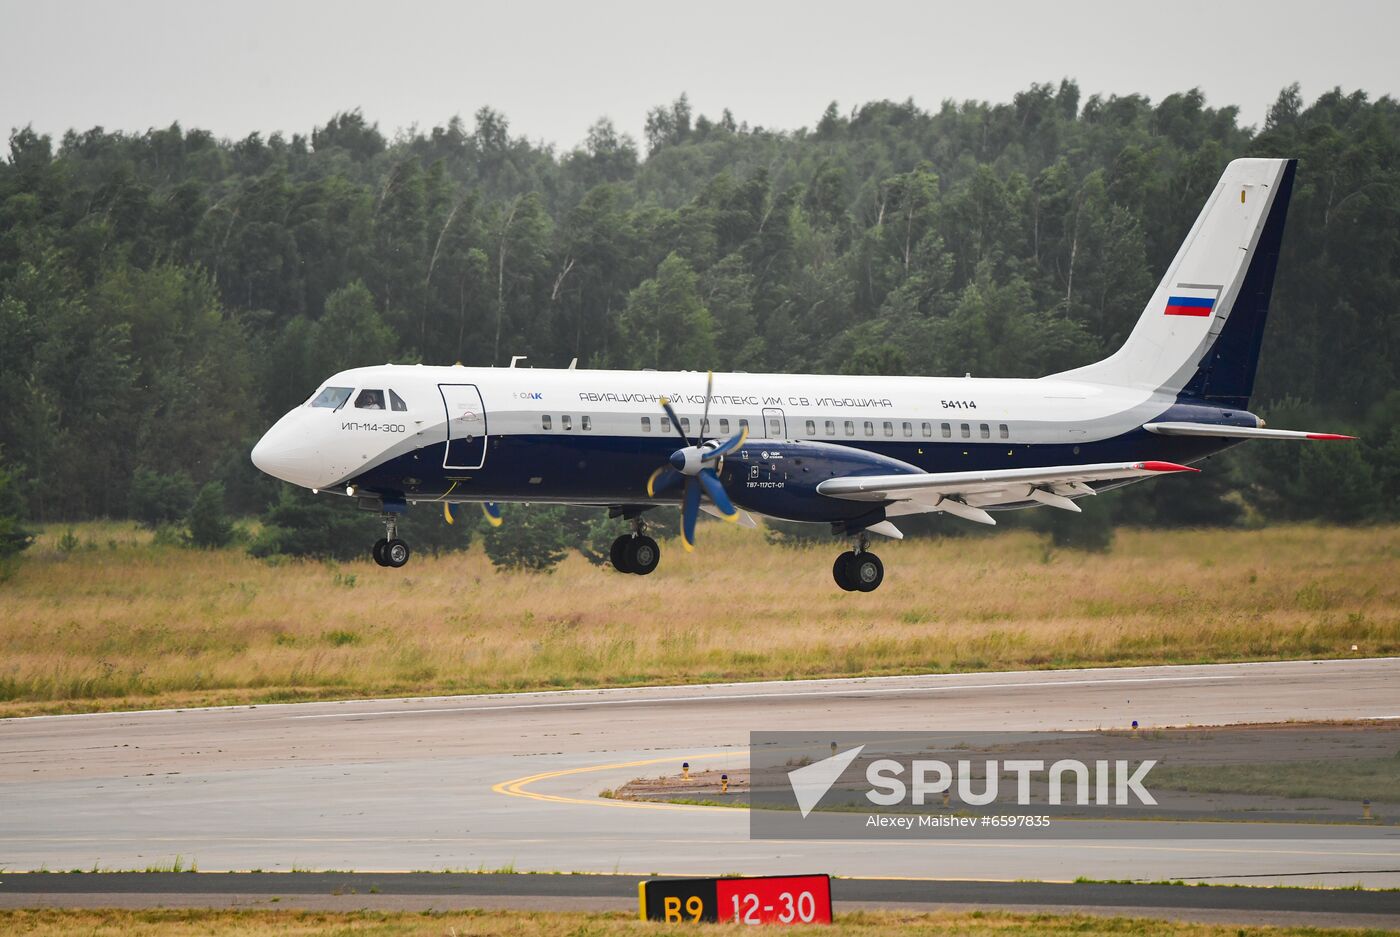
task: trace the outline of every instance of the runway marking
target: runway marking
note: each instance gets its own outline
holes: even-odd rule
[[[925,673],[859,677],[827,677],[799,680],[768,680],[689,684],[659,684],[642,686],[538,690],[513,693],[456,694],[440,696],[381,697],[369,699],[348,699],[277,703],[234,704],[204,707],[194,706],[4,717],[0,723],[15,724],[49,720],[105,719],[170,714],[186,715],[255,711],[271,712],[314,706],[466,699],[472,700],[577,695],[599,695],[609,693],[709,689],[823,683],[886,682],[965,677],[968,673]],[[1117,673],[1193,669],[1268,669],[1293,670],[1313,665],[1335,666],[1400,663],[1400,656],[1243,661],[1184,665],[1152,664],[1115,667],[1082,667],[997,671],[1000,675],[1030,677],[1059,674],[1112,672]],[[1045,684],[1033,682],[1016,686],[1037,686]]]
[[[802,697],[838,697],[883,694],[915,694],[994,689],[1040,689],[1058,687],[1238,680],[1244,677],[1240,673],[1196,676],[1175,676],[1034,682],[1030,683],[1008,682],[912,687],[879,687],[839,690],[810,690],[790,692],[661,697],[635,699],[568,701],[495,705],[315,714],[288,717],[294,719],[351,719],[367,717],[440,714],[470,712],[489,712],[532,709],[651,705],[662,703],[689,703],[747,701],[763,699],[784,700]]]
[[[496,793],[547,802],[582,805],[643,809],[676,810],[699,812],[720,811],[732,814],[734,808],[697,805],[593,798],[589,799],[540,793],[526,789],[526,785],[565,776],[619,769],[649,766],[659,764],[734,756],[736,752],[715,752],[697,755],[682,755],[634,761],[555,770],[497,783],[490,788]]]

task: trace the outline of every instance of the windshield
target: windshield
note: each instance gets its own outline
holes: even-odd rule
[[[337,409],[343,405],[348,399],[354,388],[336,387],[326,387],[310,401],[309,406]]]

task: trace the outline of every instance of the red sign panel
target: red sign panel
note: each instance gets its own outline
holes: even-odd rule
[[[721,878],[716,881],[716,909],[718,921],[751,924],[793,924],[832,923],[829,876],[824,875],[748,878]]]

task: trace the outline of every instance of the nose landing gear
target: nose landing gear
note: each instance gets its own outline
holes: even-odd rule
[[[883,580],[884,570],[882,561],[873,553],[868,550],[868,535],[862,531],[859,535],[853,549],[840,554],[833,565],[833,577],[837,585],[845,591],[872,592],[879,587]]]
[[[632,518],[633,533],[616,538],[610,547],[610,562],[620,572],[647,575],[654,571],[659,563],[660,551],[656,541],[643,533],[643,525],[640,517]]]
[[[407,563],[410,555],[409,546],[397,536],[397,515],[387,512],[383,517],[387,536],[375,542],[372,549],[372,556],[375,562],[382,567],[401,568]]]

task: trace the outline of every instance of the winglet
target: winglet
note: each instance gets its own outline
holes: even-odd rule
[[[1138,465],[1141,470],[1159,472],[1200,472],[1200,469],[1175,463],[1162,461],[1144,461]]]

